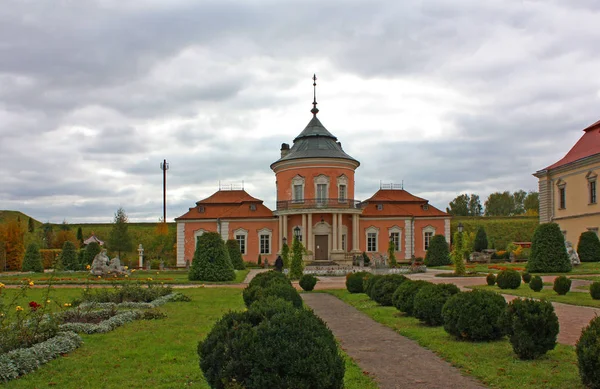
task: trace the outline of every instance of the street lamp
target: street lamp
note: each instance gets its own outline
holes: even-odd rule
[[[282,238],[283,245],[286,245],[287,243],[287,238],[285,237]]]
[[[464,228],[463,224],[459,222],[458,227],[458,232],[461,233],[463,232]]]
[[[300,239],[300,235],[301,231],[300,227],[296,226],[294,229],[294,233],[295,239],[296,237],[299,241]]]

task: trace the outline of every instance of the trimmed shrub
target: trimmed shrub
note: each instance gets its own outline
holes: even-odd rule
[[[554,282],[553,289],[557,294],[562,295],[566,295],[570,290],[571,285],[572,281],[568,278],[565,276],[560,276],[555,278]]]
[[[65,241],[63,245],[62,250],[60,257],[59,263],[61,268],[65,270],[79,270],[79,263],[76,248],[73,242],[69,241]]]
[[[421,288],[430,284],[430,283],[422,280],[418,280],[414,281],[409,279],[404,282],[397,288],[392,297],[392,304],[399,310],[406,313],[407,315],[412,316],[414,313],[414,298],[418,292]]]
[[[312,291],[314,288],[317,282],[317,278],[316,277],[312,275],[307,274],[302,276],[299,282],[300,287],[305,291]]]
[[[289,275],[290,279],[296,280],[301,278],[303,274],[304,265],[302,256],[304,249],[301,242],[298,239],[298,237],[294,237],[294,241],[293,241],[291,253],[292,255]]]
[[[234,239],[229,239],[226,243],[227,250],[230,258],[231,263],[234,269],[239,270],[244,270],[245,266],[240,249],[238,241]]]
[[[557,223],[542,223],[536,229],[532,241],[531,252],[530,257],[527,263],[527,272],[566,272],[571,271],[572,266],[566,250],[564,238]]]
[[[497,275],[496,282],[500,289],[516,289],[520,286],[521,282],[521,275],[517,271],[508,269],[502,271]]]
[[[101,249],[100,245],[96,242],[90,242],[85,248],[84,263],[82,263],[84,270],[87,265],[91,265],[96,255],[100,253]]]
[[[496,282],[496,275],[492,273],[489,273],[486,277],[486,281],[488,286],[494,286]]]
[[[521,276],[524,283],[528,283],[530,282],[532,277],[530,273],[526,272],[523,272]]]
[[[22,272],[28,272],[30,271],[35,272],[43,272],[44,270],[42,263],[42,259],[38,245],[34,243],[29,244],[25,253],[24,259],[22,265]]]
[[[596,281],[598,282],[593,282],[590,286],[590,294],[593,300],[600,300],[600,282]]]
[[[559,324],[557,316],[551,303],[547,301],[539,301],[532,299],[515,299],[509,303],[501,319],[502,325],[508,336],[514,351],[520,359],[528,360],[535,359],[549,351],[555,348],[559,329]]]
[[[474,242],[473,250],[476,252],[481,252],[486,249],[488,248],[488,244],[487,235],[483,226],[480,226],[477,231],[477,233]]]
[[[364,292],[372,299],[371,291],[373,287],[373,286],[379,279],[383,277],[382,275],[372,275],[364,278],[364,285],[363,283]]]
[[[494,292],[482,290],[475,290],[467,292],[463,292],[456,294],[448,299],[442,310],[442,314],[444,325],[444,330],[459,339],[478,341],[493,340],[501,338],[504,332],[499,322],[499,320],[506,307],[506,301],[501,295]]]
[[[392,306],[392,298],[394,293],[399,286],[408,279],[404,275],[393,274],[391,275],[386,275],[378,279],[374,284],[371,290],[371,298],[379,304],[383,306]]]
[[[256,301],[261,300],[270,296],[274,296],[289,301],[297,307],[302,307],[302,301],[300,296],[287,278],[282,273],[275,271],[269,271],[258,275],[265,274],[265,276],[259,277],[254,283],[252,282],[244,290],[242,294],[246,306],[249,307]],[[252,281],[253,281],[259,276],[257,275]]]
[[[452,296],[460,292],[459,288],[453,284],[430,284],[422,287],[417,293],[414,298],[414,305],[413,309],[415,317],[426,324],[433,326],[438,326],[443,324],[442,309],[447,300]]]
[[[600,261],[600,240],[594,231],[585,231],[580,235],[577,247],[577,252],[581,261],[584,262],[596,262]]]
[[[187,277],[191,280],[214,281],[230,281],[235,279],[235,273],[227,250],[220,234],[213,232],[205,232],[197,239],[197,245],[192,264]]]
[[[583,331],[576,345],[576,352],[578,361],[579,373],[582,380],[583,384],[589,388],[596,389],[600,389],[600,317],[595,317]]]
[[[345,369],[343,359],[340,354],[334,337],[323,321],[308,310],[291,308],[291,305],[279,302],[277,308],[273,310],[274,300],[266,300],[262,303],[254,303],[247,312],[231,312],[224,315],[214,326],[205,339],[198,344],[198,353],[200,357],[200,366],[210,387],[218,389],[230,388],[234,384],[247,389],[284,388],[342,389]]]
[[[437,266],[450,265],[451,262],[448,244],[445,237],[442,235],[434,235],[431,240],[428,250],[427,250],[424,262],[426,266]]]
[[[532,290],[536,292],[540,292],[543,288],[543,281],[541,277],[539,276],[533,276],[529,284],[529,286]]]
[[[370,258],[365,252],[362,253],[363,261],[364,266],[369,266],[370,264]]]
[[[371,273],[365,272],[358,272],[354,273],[349,273],[346,277],[346,287],[349,293],[364,293],[363,285],[364,279],[366,275]]]
[[[264,288],[269,286],[275,283],[283,283],[291,286],[292,285],[289,279],[282,273],[277,271],[272,270],[270,271],[262,272],[255,275],[249,283],[248,288],[250,287],[259,286]]]

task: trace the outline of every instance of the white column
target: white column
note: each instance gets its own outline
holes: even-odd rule
[[[177,267],[186,267],[185,256],[185,223],[181,222],[177,222]]]
[[[337,250],[337,244],[338,240],[337,237],[338,225],[337,220],[338,222],[337,214],[333,213],[332,216],[332,250]]]
[[[301,235],[303,240],[302,242],[305,247],[307,243],[306,228],[306,221],[307,219],[306,214],[302,214],[302,220]]]
[[[341,213],[337,215],[338,219],[338,241],[337,246],[339,250],[342,250],[343,249],[342,244],[343,226],[343,222],[342,218],[343,214],[342,215]]]
[[[279,218],[278,227],[278,238],[280,250],[280,252],[283,245],[283,222],[282,220],[283,218],[280,214]]]
[[[405,222],[405,259],[411,259],[412,254],[413,250],[413,241],[414,243],[413,232],[412,223],[411,219],[406,219]]]
[[[446,240],[446,241],[449,245],[451,241],[451,235],[450,220],[448,217],[446,220],[445,218],[445,223],[444,232]]]
[[[358,240],[359,234],[359,219],[358,214],[353,214],[352,219],[352,238],[353,244],[352,242],[353,251],[359,251],[359,244]]]
[[[308,224],[307,233],[307,250],[313,251],[313,245],[312,228],[313,224],[312,223],[312,215],[310,212],[307,216],[307,226]]]
[[[288,219],[287,215],[284,215],[282,216],[283,220],[283,237],[286,237],[288,244],[290,244],[294,241],[290,241],[288,235],[287,237],[288,231]]]

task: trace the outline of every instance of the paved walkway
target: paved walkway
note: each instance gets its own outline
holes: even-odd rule
[[[362,369],[374,377],[381,389],[411,388],[424,389],[450,388],[475,389],[486,388],[472,378],[461,375],[460,371],[452,366],[432,352],[420,346],[415,342],[404,337],[388,327],[378,323],[354,308],[331,295],[319,293],[320,294],[302,294],[305,303],[313,309],[315,313],[325,321],[340,343],[343,350],[359,364]]]

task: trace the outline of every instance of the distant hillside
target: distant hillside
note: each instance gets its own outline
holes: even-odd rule
[[[8,222],[20,218],[22,223],[28,223],[30,216],[27,215],[19,211],[5,210],[0,210],[0,224]],[[34,224],[36,228],[43,224],[39,221],[34,219]]]

